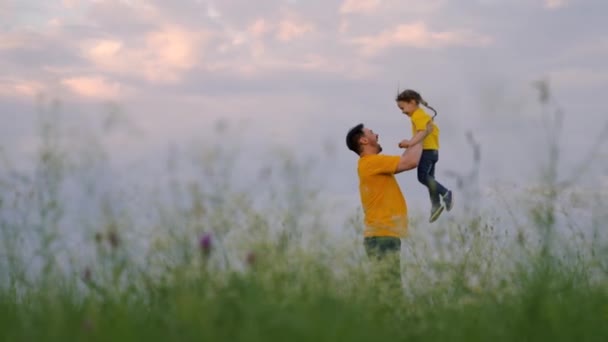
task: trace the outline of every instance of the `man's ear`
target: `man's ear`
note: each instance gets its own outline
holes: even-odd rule
[[[361,145],[365,145],[369,144],[369,140],[368,138],[363,136],[359,140],[359,144]]]

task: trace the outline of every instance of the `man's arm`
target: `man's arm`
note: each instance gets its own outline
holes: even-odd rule
[[[422,144],[417,144],[410,147],[404,151],[396,168],[395,172],[396,174],[405,171],[413,169],[417,167],[422,153]]]

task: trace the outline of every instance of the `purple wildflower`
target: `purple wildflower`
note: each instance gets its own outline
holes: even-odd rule
[[[85,319],[84,319],[82,323],[82,327],[85,331],[90,332],[94,330],[94,326],[93,321],[87,318]]]
[[[207,233],[203,234],[199,241],[199,246],[203,254],[206,256],[210,254],[212,247],[212,237],[210,233]]]
[[[87,283],[91,281],[92,277],[92,272],[90,268],[88,267],[86,267],[82,273],[82,280]]]
[[[97,232],[95,235],[95,240],[97,244],[101,244],[102,243],[103,237],[101,233]]]
[[[120,239],[116,231],[111,231],[108,233],[108,237],[107,237],[110,244],[113,248],[117,248],[118,247],[120,243]]]
[[[249,266],[253,266],[254,265],[256,260],[256,256],[254,252],[249,252],[246,257],[246,261]]]

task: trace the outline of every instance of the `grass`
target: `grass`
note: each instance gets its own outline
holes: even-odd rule
[[[41,117],[41,144],[32,171],[16,170],[6,162],[0,183],[0,214],[0,341],[55,341],[78,340],[105,341],[313,341],[608,341],[608,245],[601,234],[601,220],[569,227],[571,236],[560,229],[559,202],[563,189],[555,171],[557,162],[548,163],[542,194],[527,193],[527,222],[520,210],[512,222],[497,222],[469,207],[464,216],[442,221],[430,231],[416,231],[405,241],[402,256],[403,293],[387,287],[380,274],[362,254],[360,216],[351,217],[341,240],[328,237],[324,217],[328,212],[316,189],[309,184],[296,161],[287,158],[273,168],[285,172],[268,181],[268,194],[252,194],[234,187],[220,156],[228,152],[217,149],[194,162],[205,174],[205,181],[180,182],[174,161],[169,163],[168,198],[138,189],[135,198],[145,198],[146,218],[94,181],[108,157],[97,140],[90,149],[62,139],[60,121],[53,109]],[[71,197],[75,189],[83,191],[86,206]],[[480,156],[478,145],[474,152],[477,168]],[[424,219],[412,212],[412,222]]]
[[[274,273],[272,280],[266,279],[268,271],[226,275],[220,284],[199,274],[170,284],[112,294],[102,298],[91,295],[80,298],[74,294],[74,289],[49,286],[29,292],[18,301],[4,292],[0,302],[0,337],[6,341],[86,339],[103,341],[152,340],[220,340],[243,341],[280,340],[308,341],[313,340],[330,341],[341,340],[368,341],[380,339],[414,340],[487,341],[540,340],[563,341],[605,341],[608,336],[608,295],[603,287],[582,288],[574,286],[560,274],[535,275],[520,285],[519,291],[501,298],[491,293],[482,293],[459,302],[453,296],[442,303],[430,305],[422,298],[404,301],[395,296],[389,300],[371,284],[358,284],[359,288],[341,291],[339,283],[326,284],[327,270],[311,271],[304,276],[295,270]]]

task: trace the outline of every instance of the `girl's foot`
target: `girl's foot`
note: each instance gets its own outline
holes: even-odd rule
[[[440,215],[444,209],[444,206],[441,204],[434,204],[431,209],[431,213],[429,221],[431,223],[435,221]]]
[[[442,197],[446,210],[449,211],[452,209],[453,205],[453,200],[452,191],[450,190],[448,190],[446,194],[443,196]]]

